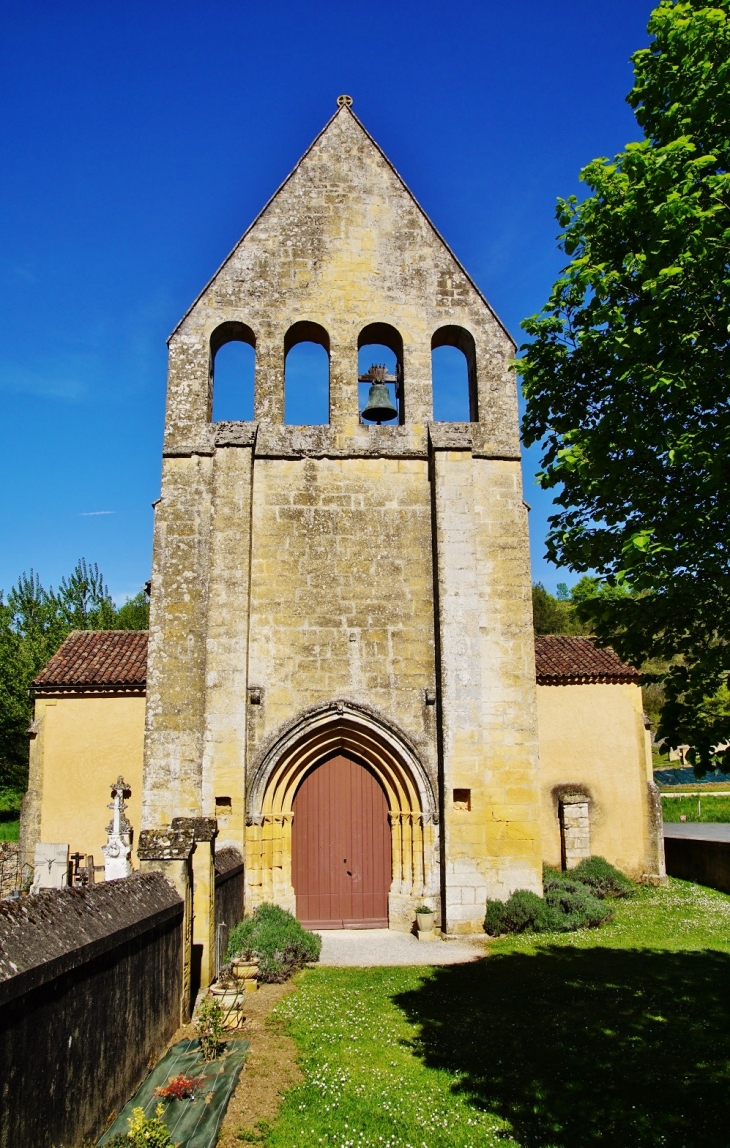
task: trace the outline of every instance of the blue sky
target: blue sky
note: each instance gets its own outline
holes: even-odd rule
[[[335,3],[328,0],[270,0],[266,3],[172,0],[126,0],[122,3],[4,1],[0,13],[0,126],[3,177],[0,181],[0,481],[0,587],[7,589],[21,571],[34,566],[45,583],[57,583],[81,555],[99,563],[116,598],[135,593],[150,574],[152,503],[158,494],[168,333],[332,113],[338,93],[351,93],[356,110],[518,341],[520,319],[541,307],[562,261],[555,245],[554,199],[579,190],[577,171],[596,155],[611,155],[639,133],[624,98],[631,85],[630,54],[648,41],[645,28],[652,5],[641,0],[597,0],[565,7],[534,0]],[[538,458],[534,449],[526,454],[525,494],[531,510],[533,573],[550,588],[576,577],[543,561],[548,498],[532,484]]]

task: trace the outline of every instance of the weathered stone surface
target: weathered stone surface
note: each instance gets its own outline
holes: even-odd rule
[[[20,842],[0,842],[0,899],[7,897],[18,889],[21,881],[21,867]]]
[[[187,860],[191,855],[195,841],[193,828],[187,823],[181,827],[175,828],[171,826],[153,830],[149,829],[141,832],[137,853],[140,861],[167,860]],[[184,819],[185,822],[192,819]]]
[[[590,858],[591,854],[589,800],[585,793],[564,793],[561,798],[561,825],[563,841],[563,858],[565,868],[569,870],[577,867],[582,861]]]
[[[172,831],[176,833],[187,830],[192,830],[193,840],[197,842],[212,842],[217,834],[217,823],[215,817],[177,817],[172,819]]]

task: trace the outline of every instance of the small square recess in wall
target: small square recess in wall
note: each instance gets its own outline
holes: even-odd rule
[[[471,789],[453,789],[453,804],[455,809],[471,811]]]
[[[232,801],[230,796],[217,796],[215,799],[215,811],[217,816],[223,816],[230,815],[232,810]]]

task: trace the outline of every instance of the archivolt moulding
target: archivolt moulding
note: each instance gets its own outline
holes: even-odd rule
[[[414,814],[424,823],[438,823],[438,808],[430,780],[414,747],[407,735],[371,708],[343,699],[336,699],[327,704],[304,711],[270,738],[261,749],[253,770],[247,798],[247,824],[260,825],[266,819],[291,814],[293,798],[304,775],[326,756],[337,751],[350,752],[365,762],[376,774],[385,790],[390,814]]]

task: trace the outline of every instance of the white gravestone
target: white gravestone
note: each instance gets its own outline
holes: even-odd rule
[[[123,795],[131,793],[131,789],[120,775],[111,790],[113,799],[108,808],[113,810],[112,819],[107,827],[108,841],[101,848],[105,858],[105,880],[109,881],[127,877],[133,872],[130,861],[131,849],[131,825],[123,813],[127,806]]]
[[[35,847],[34,860],[34,877],[30,892],[34,893],[43,888],[57,888],[66,886],[68,882],[69,856],[70,844],[38,842]]]

